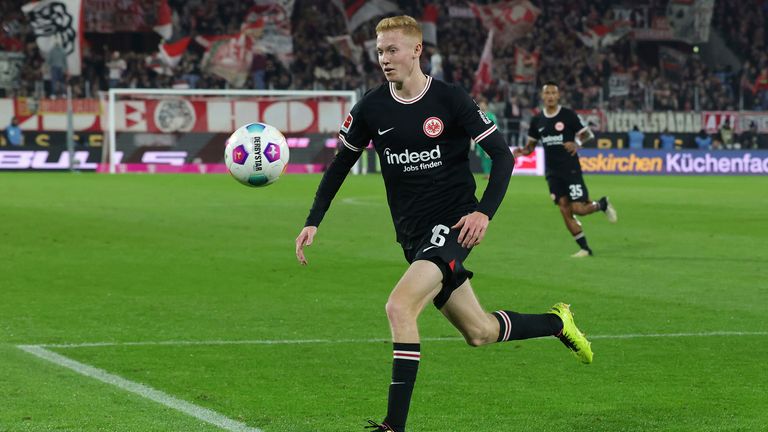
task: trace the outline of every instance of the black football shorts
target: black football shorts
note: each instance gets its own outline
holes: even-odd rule
[[[546,178],[551,196],[556,205],[559,199],[564,196],[571,202],[585,202],[589,201],[589,195],[587,187],[582,176],[579,172],[574,174],[547,174]]]
[[[461,229],[451,229],[449,225],[437,224],[422,238],[417,247],[410,249],[404,249],[404,254],[407,261],[411,263],[417,260],[426,260],[435,263],[440,269],[443,275],[441,290],[433,300],[434,305],[438,309],[442,308],[456,289],[473,276],[472,272],[466,269],[463,264],[472,248],[465,248],[457,241]]]

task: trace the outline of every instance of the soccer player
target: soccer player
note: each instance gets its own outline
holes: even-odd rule
[[[581,146],[576,142],[585,143],[594,139],[594,135],[574,111],[559,105],[559,86],[553,82],[547,82],[542,86],[541,95],[544,106],[540,113],[532,118],[525,147],[514,149],[514,156],[527,155],[533,152],[537,143],[541,142],[545,150],[545,174],[552,199],[559,208],[567,228],[580,248],[572,257],[579,258],[593,256],[593,251],[589,246],[581,225],[574,215],[584,216],[599,211],[604,212],[608,220],[613,223],[617,222],[617,212],[605,196],[596,201],[591,201],[587,187],[584,181],[577,151]]]
[[[422,34],[418,22],[408,15],[382,19],[376,27],[379,63],[388,82],[372,89],[355,105],[341,126],[339,137],[343,145],[323,176],[304,227],[296,239],[295,250],[298,262],[307,265],[304,248],[312,244],[319,225],[350,169],[371,141],[381,160],[382,175],[397,237],[409,266],[390,294],[385,307],[393,339],[393,365],[386,417],[381,424],[369,421],[375,431],[404,432],[420,359],[420,338],[416,319],[430,300],[462,334],[469,345],[477,346],[504,341],[556,335],[583,363],[590,363],[593,356],[589,342],[575,325],[568,305],[559,302],[545,314],[523,314],[503,310],[488,314],[480,305],[468,280],[473,274],[463,265],[472,248],[483,241],[489,222],[503,200],[515,162],[501,134],[463,89],[425,75],[420,69],[419,58],[422,53]],[[470,138],[489,154],[493,161],[488,184],[480,201],[475,198],[475,181],[469,167]]]

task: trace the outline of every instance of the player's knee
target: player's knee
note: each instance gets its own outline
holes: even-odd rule
[[[476,337],[465,337],[465,340],[468,345],[472,347],[478,347],[490,344],[496,342],[496,338],[491,338],[487,335]]]
[[[406,321],[412,318],[411,315],[410,307],[402,302],[390,298],[386,304],[385,308],[388,319],[390,323],[397,323]]]
[[[478,326],[471,329],[464,334],[464,337],[467,344],[472,347],[477,347],[496,342],[498,334],[495,333],[494,329],[490,326]]]
[[[489,343],[484,340],[486,339],[475,337],[465,337],[465,340],[467,344],[471,347],[479,347]]]

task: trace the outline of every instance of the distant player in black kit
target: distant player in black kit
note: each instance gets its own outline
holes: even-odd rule
[[[399,242],[410,265],[389,296],[386,309],[393,339],[393,370],[389,393],[387,415],[381,424],[371,421],[368,427],[377,431],[404,432],[420,358],[420,339],[416,318],[430,300],[463,335],[469,345],[476,346],[511,340],[556,335],[584,364],[592,361],[591,345],[575,325],[568,305],[559,302],[544,314],[521,314],[509,311],[484,312],[469,283],[472,274],[463,263],[473,247],[481,243],[489,223],[504,197],[515,162],[501,134],[463,89],[426,76],[420,69],[419,58],[422,52],[422,35],[418,22],[408,15],[383,19],[376,27],[379,63],[388,82],[371,90],[354,106],[341,127],[339,137],[343,146],[322,178],[304,228],[296,239],[296,256],[300,263],[307,265],[303,248],[312,244],[317,228],[350,169],[371,140],[380,158],[388,202]],[[472,138],[489,154],[493,161],[488,185],[480,201],[475,198],[475,181],[469,167],[470,142]]]
[[[559,89],[557,83],[549,82],[543,85],[541,94],[544,105],[542,111],[531,120],[526,147],[514,149],[514,156],[527,155],[533,152],[537,143],[541,142],[545,150],[546,178],[552,199],[559,207],[567,228],[581,249],[571,256],[578,258],[591,256],[593,252],[589,246],[580,223],[573,215],[586,215],[602,210],[610,222],[615,223],[618,215],[606,196],[596,201],[590,201],[588,190],[583,178],[577,150],[581,146],[575,142],[585,143],[594,139],[594,135],[574,111],[559,105]]]

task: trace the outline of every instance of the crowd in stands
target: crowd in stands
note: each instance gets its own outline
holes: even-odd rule
[[[747,107],[759,107],[768,111],[768,53],[766,49],[768,45],[768,33],[765,29],[768,25],[768,1],[760,0],[745,1],[737,0],[720,0],[715,3],[715,10],[713,16],[713,26],[718,29],[728,43],[729,48],[735,52],[744,62],[739,70],[729,70],[723,71],[721,78],[730,84],[734,91],[741,94]]]
[[[691,53],[680,69],[670,73],[659,66],[658,43],[637,42],[628,36],[601,50],[589,48],[574,34],[599,24],[615,22],[613,2],[605,0],[531,0],[541,11],[533,31],[509,46],[494,47],[494,82],[478,96],[489,103],[490,109],[505,118],[514,118],[537,103],[536,84],[514,83],[514,46],[538,55],[537,81],[557,81],[563,87],[563,103],[580,108],[602,108],[610,110],[685,110],[768,109],[768,55],[766,51],[768,0],[716,0],[712,26],[744,64],[740,68],[711,66]],[[340,10],[328,0],[296,0],[292,21],[293,59],[289,65],[272,55],[255,55],[245,87],[280,89],[365,89],[380,83],[382,78],[378,65],[364,52],[360,61],[352,61],[335,50],[325,38],[346,33],[345,20]],[[110,87],[146,87],[227,88],[228,82],[201,69],[202,47],[192,42],[172,76],[159,74],[147,67],[146,58],[157,50],[158,35],[128,37],[130,44],[102,34],[86,33],[82,76],[67,78],[75,97],[93,97]],[[438,46],[428,48],[422,60],[425,71],[431,71],[436,52],[445,81],[457,82],[470,91],[487,32],[479,20],[450,18],[448,11],[452,7],[467,8],[464,0],[439,1]],[[21,51],[26,57],[22,68],[20,86],[12,95],[20,96],[61,95],[64,85],[58,74],[57,59],[42,57],[21,9],[24,0],[5,0],[0,5],[0,39],[1,49]],[[251,4],[240,0],[168,0],[175,15],[176,33],[189,36],[237,33]],[[611,97],[608,83],[614,73],[629,77],[628,95]],[[355,29],[352,38],[359,45],[374,37],[375,19]],[[402,12],[419,18],[428,0],[400,0]],[[667,0],[646,0],[648,20],[665,13]]]

